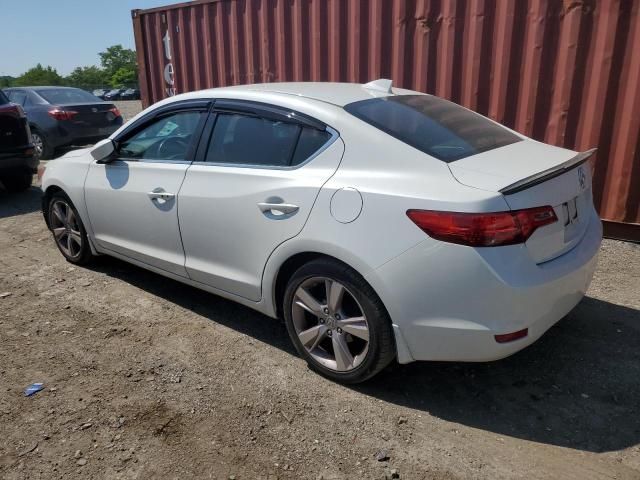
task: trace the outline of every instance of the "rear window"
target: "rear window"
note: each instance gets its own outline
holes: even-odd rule
[[[401,95],[381,98],[369,99],[348,104],[344,108],[349,113],[409,145],[429,155],[446,162],[450,162],[514,143],[522,140],[517,135],[487,119],[452,102],[429,95]]]
[[[0,90],[0,105],[1,105],[9,103],[9,101],[5,94]]]
[[[89,103],[102,102],[99,98],[89,93],[79,89],[69,88],[55,88],[53,89],[46,89],[36,90],[36,93],[51,104]]]

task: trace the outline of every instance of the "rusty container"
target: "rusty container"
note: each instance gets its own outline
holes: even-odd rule
[[[145,106],[176,93],[226,85],[284,81],[330,81],[365,82],[378,78],[390,78],[398,86],[442,96],[479,112],[536,139],[576,150],[599,147],[594,162],[594,200],[609,236],[639,241],[640,233],[640,0],[234,0],[200,0],[153,9],[132,11],[142,97]]]

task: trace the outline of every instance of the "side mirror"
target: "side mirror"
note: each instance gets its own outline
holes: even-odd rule
[[[115,159],[114,154],[116,150],[113,140],[108,138],[98,142],[90,152],[92,156],[98,163],[103,164],[109,163]]]

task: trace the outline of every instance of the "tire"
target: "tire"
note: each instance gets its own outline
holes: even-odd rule
[[[40,160],[46,160],[52,158],[54,153],[54,150],[45,135],[40,132],[39,130],[32,126],[32,140],[34,144],[35,150],[35,156]]]
[[[31,187],[33,178],[33,174],[29,171],[25,171],[23,172],[18,172],[9,174],[2,177],[2,183],[7,191],[11,193],[16,193],[24,191]]]
[[[382,302],[370,285],[351,267],[332,259],[318,259],[305,264],[296,271],[288,282],[284,295],[283,308],[286,327],[296,349],[313,370],[330,379],[345,384],[360,383],[374,376],[388,365],[396,357],[395,344],[390,318]]]
[[[49,199],[47,206],[47,217],[49,227],[53,234],[56,245],[68,262],[78,265],[85,265],[91,262],[95,258],[91,251],[87,234],[81,219],[76,209],[67,195],[62,192],[55,192]]]

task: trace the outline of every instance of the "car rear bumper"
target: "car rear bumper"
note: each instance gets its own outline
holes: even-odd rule
[[[508,356],[528,346],[575,307],[583,297],[592,279],[602,238],[602,225],[593,208],[588,227],[583,239],[570,251],[555,259],[539,265],[532,261],[524,245],[493,248],[473,248],[443,243],[429,239],[382,266],[366,277],[380,295],[390,314],[395,328],[400,362],[404,363],[413,360],[462,361],[490,361]],[[498,343],[493,336],[520,331],[528,328],[527,337],[506,343]]]
[[[120,128],[123,123],[121,117],[117,117],[121,120],[115,122],[111,125],[101,127],[89,128],[70,128],[66,126],[62,126],[58,125],[55,127],[44,131],[45,136],[54,148],[66,147],[73,145],[81,146],[95,143],[107,137]]]
[[[36,172],[39,161],[34,155],[34,150],[32,145],[25,146],[8,150],[0,150],[0,171],[14,171],[27,169],[33,173],[37,173]]]

